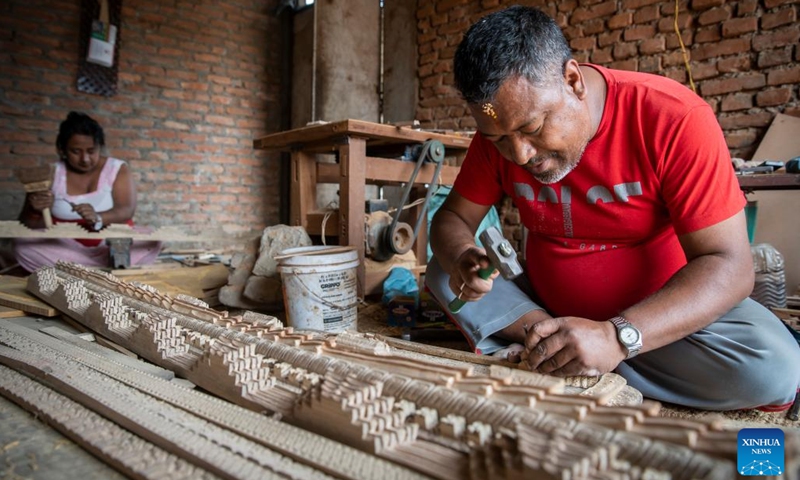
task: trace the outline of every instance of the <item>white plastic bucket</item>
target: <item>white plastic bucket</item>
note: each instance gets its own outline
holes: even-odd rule
[[[280,252],[280,256],[293,255],[279,260],[277,268],[281,275],[283,287],[283,293],[288,325],[298,329],[308,329],[334,333],[356,329],[358,299],[357,294],[357,276],[356,269],[359,263],[358,254],[355,248],[342,252],[340,247],[310,246],[288,249]],[[326,253],[334,248],[337,253]]]

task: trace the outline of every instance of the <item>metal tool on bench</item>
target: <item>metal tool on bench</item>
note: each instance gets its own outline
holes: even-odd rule
[[[107,238],[105,241],[109,248],[109,266],[113,269],[129,268],[130,264],[130,250],[133,240],[130,238]]]
[[[417,155],[416,165],[409,180],[404,187],[401,203],[392,217],[387,212],[373,212],[369,215],[366,225],[366,250],[370,257],[378,261],[386,261],[396,254],[403,254],[409,251],[417,237],[423,221],[426,217],[426,212],[432,195],[438,185],[439,175],[443,165],[445,150],[444,144],[437,140],[428,140],[422,144]],[[407,202],[419,172],[425,162],[436,164],[432,180],[429,184],[424,201],[420,209],[416,224],[413,231],[409,224],[398,221]]]
[[[508,241],[496,227],[489,227],[480,234],[479,238],[490,260],[490,267],[479,270],[478,274],[482,279],[487,279],[492,275],[495,270],[499,270],[500,274],[507,280],[511,280],[522,274],[523,270],[518,260],[516,252]],[[448,306],[451,313],[458,313],[467,302],[459,298],[455,298]]]

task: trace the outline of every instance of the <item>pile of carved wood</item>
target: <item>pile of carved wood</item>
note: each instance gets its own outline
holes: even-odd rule
[[[424,356],[400,352],[375,338],[351,333],[330,337],[284,328],[275,318],[250,312],[232,318],[190,297],[170,297],[146,286],[126,283],[108,274],[61,263],[55,268],[42,269],[29,278],[28,290],[78,322],[231,403],[114,362],[33,330],[3,325],[0,332],[0,391],[126,474],[142,478],[389,478],[581,478],[602,479],[645,478],[731,478],[735,475],[736,431],[725,431],[718,424],[659,418],[659,405],[648,401],[638,406],[604,406],[596,397],[565,395],[563,380],[496,365],[480,373],[466,363],[435,361]],[[796,467],[798,437],[787,431],[786,448],[787,469]]]

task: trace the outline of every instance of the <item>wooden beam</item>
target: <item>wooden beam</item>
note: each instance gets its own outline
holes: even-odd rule
[[[388,184],[394,184],[407,183],[415,167],[414,162],[406,162],[398,160],[374,157],[366,157],[365,180],[370,183],[380,182]],[[316,171],[317,183],[339,183],[338,178],[339,165],[318,163]],[[421,168],[414,183],[422,185],[432,183],[435,165],[431,163],[426,163]],[[445,185],[452,185],[460,169],[459,167],[444,165],[441,170],[439,183]]]
[[[49,305],[37,299],[32,295],[27,292],[26,287],[27,283],[26,279],[12,276],[0,275],[0,305],[27,312],[49,317],[53,317],[59,315],[58,311]]]
[[[421,143],[433,139],[441,141],[447,147],[462,149],[467,149],[471,141],[471,136],[467,135],[445,134],[364,121],[348,119],[341,121],[318,125],[314,125],[268,135],[254,140],[254,148],[261,149],[287,151],[307,144],[329,139],[338,135],[358,136],[359,135],[375,140],[393,143]]]

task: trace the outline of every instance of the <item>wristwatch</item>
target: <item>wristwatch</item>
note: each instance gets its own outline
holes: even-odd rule
[[[609,320],[615,327],[617,331],[617,339],[627,351],[626,360],[632,358],[638,354],[642,347],[642,335],[640,331],[623,317],[620,315]]]
[[[93,226],[93,230],[96,231],[100,231],[103,227],[103,221],[102,216],[98,213],[96,213],[95,222]]]

